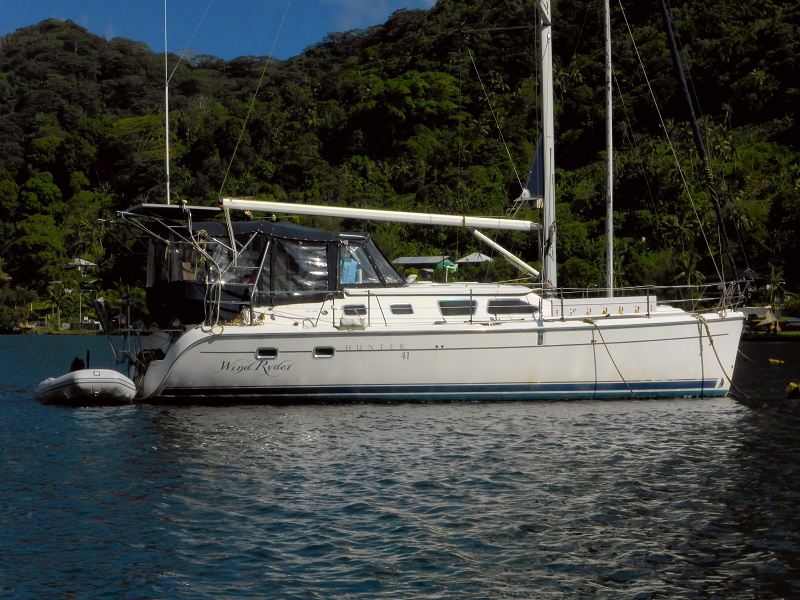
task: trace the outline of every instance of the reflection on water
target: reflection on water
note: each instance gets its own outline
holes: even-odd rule
[[[53,596],[209,598],[228,597],[426,597],[789,598],[800,593],[798,437],[800,409],[781,400],[786,377],[798,366],[797,350],[763,345],[747,350],[753,362],[737,371],[737,384],[755,404],[726,399],[595,402],[265,407],[149,407],[66,409],[32,403],[28,394],[42,370],[3,367],[0,391],[0,433],[5,444],[0,476],[0,595],[20,598]],[[768,362],[785,352],[783,365]]]

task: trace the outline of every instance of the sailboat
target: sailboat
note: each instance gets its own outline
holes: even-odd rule
[[[662,303],[648,291],[636,296],[572,297],[559,292],[557,285],[551,15],[548,1],[538,0],[542,66],[544,187],[542,224],[513,219],[388,211],[260,201],[246,198],[223,198],[219,207],[152,204],[138,205],[118,213],[125,222],[148,238],[147,300],[149,311],[162,328],[143,336],[129,329],[125,335],[136,336],[135,349],[127,353],[140,401],[190,404],[201,400],[265,403],[294,402],[583,399],[724,396],[731,386],[744,315],[722,304],[705,312],[690,312]],[[461,282],[410,282],[401,276],[367,233],[320,230],[278,220],[288,214],[399,222],[467,229],[532,277],[540,277],[540,285]],[[487,230],[542,232],[542,273],[482,233]],[[249,211],[263,219],[237,221],[230,216],[237,211]]]

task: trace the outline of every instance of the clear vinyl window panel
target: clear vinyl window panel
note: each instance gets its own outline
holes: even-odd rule
[[[404,284],[403,280],[380,252],[370,239],[366,244],[345,241],[340,247],[339,254],[339,277],[340,283],[343,287],[364,285],[368,286],[389,285],[394,286]]]
[[[340,246],[339,259],[339,270],[340,282],[343,286],[370,285],[380,285],[381,281],[362,245],[350,244],[344,244]]]
[[[285,240],[276,240],[272,258],[272,275],[275,292],[300,292],[328,290],[328,267],[326,246],[324,242],[308,242]]]

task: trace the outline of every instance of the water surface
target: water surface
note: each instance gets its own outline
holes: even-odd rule
[[[405,598],[411,596],[430,598],[787,598],[800,596],[800,474],[797,466],[800,408],[780,401],[789,378],[800,382],[800,344],[745,344],[736,379],[743,401],[731,399],[300,406],[61,408],[36,403],[29,392],[40,379],[66,371],[73,356],[91,348],[93,366],[111,366],[103,337],[0,337],[0,437],[4,445],[0,470],[0,595],[5,597],[178,598]]]

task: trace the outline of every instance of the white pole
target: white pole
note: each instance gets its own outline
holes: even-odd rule
[[[241,198],[222,198],[222,205],[230,209],[262,212],[334,217],[378,221],[386,221],[458,227],[477,227],[491,229],[523,231],[533,231],[540,228],[540,224],[529,221],[498,218],[449,215],[368,209],[263,201]]]
[[[606,288],[608,297],[614,297],[613,249],[614,229],[613,224],[613,174],[614,169],[613,156],[612,101],[612,72],[610,11],[609,0],[604,0],[605,24],[606,74],[606,140],[607,162],[607,188],[606,211]]]
[[[552,30],[550,0],[537,0],[540,16],[540,31],[542,86],[542,119],[544,180],[544,192],[542,218],[543,235],[542,282],[548,284],[553,288],[557,287],[556,241],[555,187],[554,152],[554,104],[552,53]]]
[[[477,230],[473,229],[472,231],[473,235],[497,251],[504,256],[511,262],[524,271],[527,272],[535,277],[540,277],[540,273],[535,269],[489,238]]]
[[[164,54],[165,70],[165,133],[166,155],[166,202],[168,206],[171,202],[170,179],[170,155],[169,116],[169,80],[168,57],[167,26],[167,0],[164,0],[164,44],[165,50]]]

